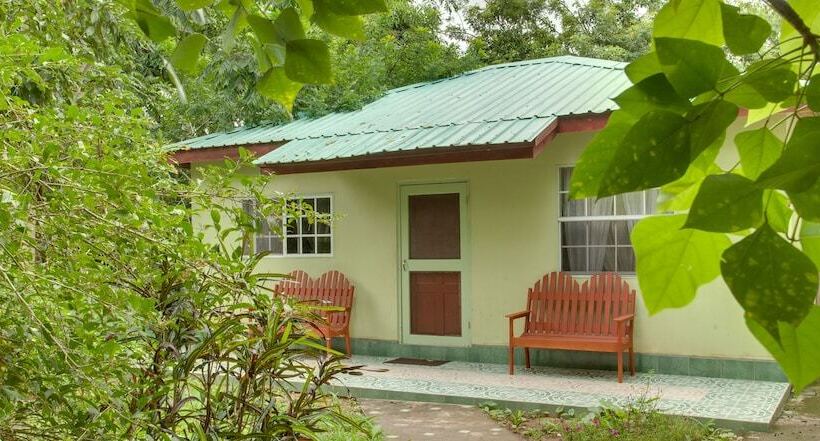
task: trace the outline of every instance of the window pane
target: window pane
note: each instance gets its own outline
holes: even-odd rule
[[[632,229],[637,221],[618,221],[614,223],[616,245],[631,245],[630,235]]]
[[[269,241],[267,237],[263,237],[257,236],[255,242],[255,247],[254,251],[257,253],[261,252],[268,251],[269,247]]]
[[[317,237],[317,252],[320,254],[331,254],[331,237]]]
[[[302,240],[302,251],[301,249],[302,254],[315,254],[315,237],[303,237]]]
[[[616,215],[638,215],[643,214],[644,192],[633,192],[616,196]]]
[[[586,200],[574,200],[570,199],[568,193],[562,193],[561,196],[561,216],[569,217],[576,216],[584,216],[585,214]]]
[[[310,208],[312,211],[315,207],[315,199],[313,198],[305,198],[303,199],[302,200],[302,207],[306,209]]]
[[[277,237],[269,237],[270,248],[271,254],[278,255],[283,255],[283,242],[281,238]]]
[[[587,248],[581,247],[577,248],[562,248],[562,271],[586,272],[587,268],[586,264],[587,258]]]
[[[561,222],[561,245],[585,245],[588,243],[587,238],[587,222]]]
[[[318,213],[325,214],[331,214],[330,205],[330,198],[328,197],[316,198],[316,205],[315,209]]]
[[[330,234],[331,231],[330,218],[324,218],[322,219],[318,219],[316,225],[316,229],[317,233],[322,234]]]
[[[609,216],[614,214],[614,197],[610,196],[596,200],[592,199],[587,199],[590,205],[589,216]]]
[[[299,239],[297,238],[288,238],[287,241],[287,253],[290,254],[298,254],[299,252]]]
[[[646,204],[646,214],[652,214],[656,212],[657,202],[659,194],[659,189],[655,188],[656,189],[645,190]]]
[[[299,227],[298,229],[299,224],[296,218],[288,218],[287,227],[287,235],[298,235],[299,233]]]
[[[569,183],[571,178],[573,167],[564,167],[559,169],[560,177],[560,191],[569,191]]]
[[[314,234],[314,225],[316,224],[311,223],[308,218],[303,217],[301,220],[301,234]]]
[[[614,221],[591,221],[589,224],[589,245],[614,245]]]
[[[615,262],[616,256],[616,247],[590,247],[588,252],[589,256],[588,271],[591,272],[616,271],[616,266]]]
[[[632,247],[618,247],[618,266],[617,271],[622,272],[635,272],[635,256],[634,251]]]

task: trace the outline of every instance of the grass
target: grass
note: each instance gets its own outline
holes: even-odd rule
[[[537,441],[608,441],[612,440],[633,441],[724,441],[740,439],[734,434],[688,417],[663,415],[656,409],[657,398],[638,397],[625,407],[605,405],[600,408],[592,409],[583,416],[577,416],[572,410],[564,411],[560,409],[552,414],[542,411],[516,411],[498,408],[489,403],[482,404],[481,408],[491,417],[506,427],[530,440]]]
[[[319,433],[317,437],[318,441],[383,441],[384,437],[379,426],[375,425],[372,420],[366,417],[356,401],[352,399],[342,399],[338,403],[342,408],[346,417],[353,421],[354,425],[344,423],[340,421],[330,420],[326,421],[323,428],[325,432]],[[359,429],[353,426],[359,426]]]

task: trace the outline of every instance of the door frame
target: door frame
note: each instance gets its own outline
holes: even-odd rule
[[[471,283],[470,234],[468,208],[468,185],[466,181],[425,182],[399,184],[398,225],[398,257],[399,329],[400,343],[407,344],[442,346],[469,346],[471,342]],[[443,194],[458,193],[460,210],[460,259],[438,259],[425,262],[408,262],[406,269],[404,263],[409,260],[409,235],[408,214],[409,195]],[[461,275],[460,285],[461,323],[461,336],[448,336],[414,335],[410,333],[410,297],[409,274],[411,270],[422,271],[459,271]]]

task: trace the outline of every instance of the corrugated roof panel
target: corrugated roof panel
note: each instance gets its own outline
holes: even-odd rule
[[[497,144],[530,141],[559,116],[607,112],[617,108],[611,98],[616,96],[630,84],[623,70],[626,63],[570,56],[550,58],[489,66],[449,78],[407,86],[389,91],[381,98],[356,111],[326,115],[320,118],[298,120],[282,125],[269,124],[203,136],[174,144],[171,148],[202,148],[275,142],[287,142],[282,146],[259,159],[257,163],[286,163],[359,156],[412,149],[474,144]]]

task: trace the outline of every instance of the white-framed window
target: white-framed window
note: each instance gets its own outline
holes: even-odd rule
[[[573,200],[569,198],[569,184],[573,167],[559,167],[559,193],[560,207],[559,222],[561,270],[579,273],[594,273],[608,271],[623,273],[635,273],[635,256],[630,237],[632,229],[639,219],[655,213],[658,189],[641,191],[598,199]]]
[[[333,251],[332,223],[333,211],[333,199],[331,195],[307,195],[288,198],[288,203],[298,208],[289,211],[288,215],[262,220],[261,228],[256,233],[253,242],[254,252],[268,251],[272,256],[289,256],[332,255]],[[243,209],[251,215],[257,216],[253,201],[243,201]]]

